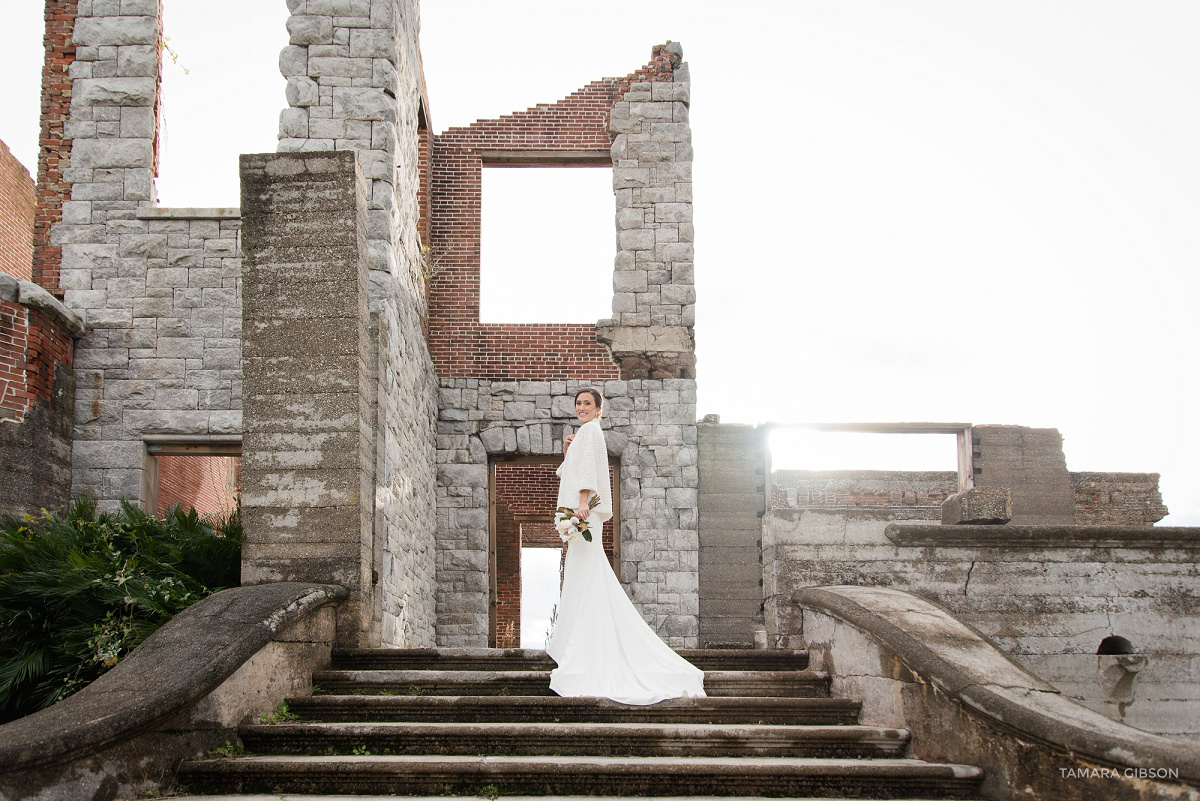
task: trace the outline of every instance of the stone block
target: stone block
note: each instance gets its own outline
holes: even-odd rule
[[[359,29],[350,31],[350,53],[353,58],[369,58],[392,59],[396,57],[397,51],[397,44],[394,32],[389,29]]]
[[[306,138],[309,134],[309,119],[307,109],[299,106],[282,110],[280,114],[278,137],[282,139],[287,138]]]
[[[334,116],[346,119],[396,121],[397,106],[396,101],[388,96],[382,89],[371,88],[336,87],[333,91],[333,104]]]
[[[76,19],[73,39],[76,46],[95,47],[131,45],[144,45],[155,46],[158,40],[158,21],[155,15],[140,16],[80,17]]]
[[[281,50],[279,58],[279,70],[283,77],[288,78],[308,75],[308,50],[307,46],[288,45]]]
[[[944,501],[941,507],[941,520],[943,525],[970,524],[1002,524],[1010,522],[1012,518],[1012,492],[1008,488],[994,487],[974,487],[965,491],[952,495]]]
[[[290,44],[297,45],[327,44],[333,41],[333,20],[327,16],[303,15],[291,15],[286,22]]]
[[[637,250],[650,251],[654,249],[655,244],[654,231],[650,230],[633,229],[618,232],[618,246],[620,250]]]
[[[318,106],[320,101],[319,92],[319,85],[309,77],[297,76],[288,78],[285,89],[285,97],[290,106],[297,107]]]
[[[72,168],[92,169],[131,168],[149,168],[152,163],[152,139],[97,139],[83,140],[75,142],[72,151]]]

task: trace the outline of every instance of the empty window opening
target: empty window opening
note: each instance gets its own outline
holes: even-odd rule
[[[1099,655],[1110,655],[1133,654],[1137,653],[1133,643],[1124,637],[1113,635],[1104,638],[1101,642],[1096,653]]]
[[[148,445],[146,509],[161,517],[176,504],[186,511],[194,509],[201,517],[226,518],[239,507],[242,479],[240,445],[232,444],[177,445],[163,444]]]
[[[904,518],[939,519],[941,503],[961,489],[967,467],[960,467],[960,437],[951,424],[934,432],[921,424],[872,425],[868,424],[848,424],[844,426],[812,427],[779,427],[770,432],[768,443],[770,458],[770,507],[776,509],[877,509],[904,510]]]
[[[613,267],[616,252],[615,215],[611,167],[590,166],[586,167],[484,167],[482,180],[480,321],[484,323],[591,323],[611,317]]]
[[[163,5],[163,28],[167,49],[163,54],[159,148],[160,170],[156,186],[160,204],[165,207],[236,207],[240,205],[239,153],[273,152],[277,149],[281,108],[286,108],[285,85],[278,63],[280,51],[288,44],[288,7],[282,3],[248,3],[243,0],[206,0],[202,3],[167,0]],[[228,20],[231,24],[216,25],[213,20]]]
[[[803,428],[780,428],[771,432],[769,443],[772,468],[790,470],[822,470],[956,471],[958,462],[957,437],[949,433],[880,433],[845,431],[826,431]]]

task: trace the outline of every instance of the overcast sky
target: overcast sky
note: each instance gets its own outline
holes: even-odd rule
[[[611,0],[603,5],[489,0],[427,0],[422,11],[422,45],[435,131],[557,100],[597,77],[625,75],[648,60],[652,44],[681,41],[692,75],[700,413],[720,413],[724,422],[931,421],[1050,426],[1062,430],[1070,470],[1160,471],[1171,524],[1200,525],[1199,437],[1191,420],[1196,394],[1200,237],[1200,6],[1191,2],[911,2],[851,0],[723,3]],[[166,0],[168,36],[183,68],[168,63],[164,92],[166,136],[159,190],[164,206],[237,205],[236,153],[273,151],[283,84],[276,67],[286,11],[284,0]],[[601,219],[599,245],[556,244],[550,212],[566,204],[490,202],[486,224],[520,233],[513,246],[485,234],[485,313],[513,321],[548,319],[578,287],[595,287],[596,307],[579,306],[580,321],[608,315],[612,199],[592,185],[596,214],[571,205],[572,216]],[[37,0],[6,8],[5,88],[0,137],[33,170],[41,25]],[[509,172],[488,178],[488,192],[505,198],[503,182],[538,179]],[[527,217],[494,216],[522,204]],[[504,286],[517,287],[521,300],[503,300]],[[550,302],[526,299],[540,286]]]

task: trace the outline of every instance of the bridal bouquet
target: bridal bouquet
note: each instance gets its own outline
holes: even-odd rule
[[[564,543],[568,543],[581,536],[586,542],[591,542],[592,538],[587,521],[580,520],[575,510],[568,507],[559,507],[556,511],[554,518],[554,525]],[[589,502],[589,508],[595,508],[600,502],[599,496],[593,494]]]

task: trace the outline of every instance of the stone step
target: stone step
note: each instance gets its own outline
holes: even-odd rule
[[[398,797],[394,794],[382,795],[307,794],[300,795],[289,793],[285,794],[225,794],[200,796],[190,795],[171,795],[169,801],[394,801]],[[556,801],[646,801],[646,796],[622,796],[561,795],[555,797]],[[656,797],[654,801],[712,801],[713,796],[672,797]],[[544,796],[506,795],[502,801],[546,801]],[[848,801],[846,796],[793,798],[788,801]],[[404,801],[448,801],[446,796],[407,796]],[[741,796],[738,801],[779,801],[773,798]],[[929,798],[910,798],[905,801],[936,801]]]
[[[414,695],[484,695],[554,696],[550,686],[550,671],[382,670],[327,670],[313,672],[313,683],[321,694]],[[803,670],[789,671],[705,671],[704,686],[708,696],[731,697],[828,697],[829,677],[825,672]]]
[[[859,701],[836,698],[770,698],[722,697],[671,699],[649,706],[626,705],[602,698],[565,698],[554,696],[408,696],[319,695],[288,699],[289,709],[306,721],[381,722],[461,722],[599,723],[606,722],[669,724],[674,723],[792,725],[857,725],[861,705]]]
[[[191,792],[326,793],[374,793],[502,795],[514,794],[549,795],[593,793],[597,794],[661,796],[692,795],[722,796],[769,795],[783,796],[839,794],[850,797],[900,797],[923,794],[939,797],[970,797],[977,788],[983,772],[972,766],[928,763],[911,759],[890,760],[767,758],[514,756],[246,756],[229,759],[207,759],[182,765],[178,778]]]
[[[543,650],[524,649],[452,648],[376,648],[372,649],[343,649],[334,651],[332,665],[334,669],[359,670],[383,669],[404,670],[551,670],[556,664]],[[801,670],[808,667],[808,655],[805,651],[777,650],[677,649],[677,653],[702,670]]]
[[[346,723],[326,722],[243,726],[239,733],[245,749],[257,755],[348,754],[364,750],[376,755],[426,754],[431,755],[527,755],[550,754],[584,756],[750,756],[868,758],[902,758],[910,738],[906,730],[866,726],[794,726],[619,723]]]

